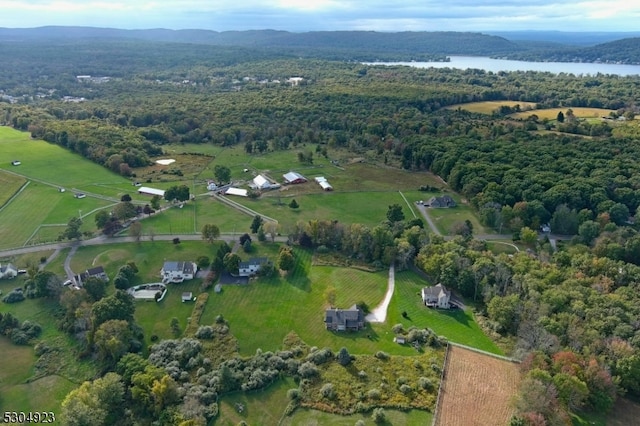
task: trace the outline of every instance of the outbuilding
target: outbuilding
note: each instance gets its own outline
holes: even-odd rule
[[[160,189],[152,188],[143,186],[138,189],[139,194],[156,196],[164,197],[165,191]]]
[[[307,179],[302,175],[296,172],[291,171],[283,175],[284,180],[286,184],[298,184],[307,182]]]

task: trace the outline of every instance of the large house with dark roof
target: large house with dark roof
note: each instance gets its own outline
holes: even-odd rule
[[[363,312],[355,303],[351,308],[347,309],[330,308],[325,311],[325,325],[327,330],[342,331],[356,331],[364,329],[365,325]]]
[[[456,203],[450,195],[446,195],[439,197],[431,197],[426,204],[427,206],[435,208],[446,208],[455,207]]]
[[[161,275],[163,283],[180,283],[186,280],[190,280],[194,278],[197,271],[197,265],[192,262],[165,261],[161,271]]]
[[[85,281],[90,278],[97,278],[105,282],[109,282],[109,278],[102,266],[98,266],[89,269],[75,276],[75,281],[77,285],[82,286]]]

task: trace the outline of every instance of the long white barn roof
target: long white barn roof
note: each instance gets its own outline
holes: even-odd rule
[[[145,194],[153,195],[157,195],[163,197],[166,191],[159,189],[147,187],[141,187],[138,189],[138,193]]]

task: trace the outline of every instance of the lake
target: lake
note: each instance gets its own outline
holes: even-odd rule
[[[538,62],[521,61],[500,59],[494,59],[487,57],[463,56],[450,56],[450,62],[389,62],[365,63],[369,65],[403,65],[421,68],[431,68],[480,69],[493,72],[508,71],[536,71],[549,72],[557,74],[562,73],[568,73],[576,75],[586,75],[607,74],[623,76],[627,76],[640,75],[640,65],[626,65],[595,63]]]

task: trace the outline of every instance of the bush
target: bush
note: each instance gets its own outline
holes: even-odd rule
[[[433,383],[429,378],[425,377],[420,377],[418,380],[418,386],[423,389],[429,391],[433,389],[434,387]]]
[[[368,375],[365,370],[360,370],[358,373],[358,377],[363,380],[364,380],[368,379]]]
[[[301,394],[300,390],[296,388],[292,388],[287,391],[287,397],[291,400],[299,400],[301,396]]]
[[[381,394],[380,390],[376,389],[372,389],[367,392],[367,397],[370,399],[374,400],[378,400],[381,398]]]
[[[388,360],[390,356],[386,352],[382,351],[378,351],[377,353],[376,351],[375,357],[381,360]]]
[[[334,355],[330,349],[326,348],[324,349],[316,350],[312,352],[307,356],[307,360],[312,362],[317,365],[322,364],[332,359]]]
[[[401,388],[399,388],[402,393],[407,394],[411,392],[412,390],[411,386],[407,385],[408,384],[404,384],[399,387]]]
[[[324,254],[329,253],[329,249],[324,245],[321,245],[317,247],[316,251],[320,254]]]
[[[308,362],[302,363],[298,369],[298,373],[301,377],[305,378],[309,378],[318,375],[318,370],[315,364],[311,362],[307,361]]]
[[[198,268],[201,269],[207,268],[210,264],[210,260],[209,257],[205,256],[199,256],[196,261]]]
[[[371,418],[376,424],[381,424],[385,422],[386,420],[386,416],[385,412],[383,408],[379,407],[374,409]]]
[[[214,331],[213,327],[209,326],[200,326],[197,330],[195,334],[195,337],[199,339],[211,340],[214,336]]]
[[[19,329],[13,329],[10,334],[10,338],[13,343],[17,345],[26,345],[28,344],[30,339],[28,335],[23,331]]]
[[[403,324],[399,323],[397,324],[395,324],[392,328],[393,333],[396,334],[401,334],[404,332],[404,328]]]
[[[23,289],[14,289],[6,296],[2,299],[3,301],[4,302],[8,304],[20,302],[26,299],[22,290]]]
[[[331,383],[327,383],[322,386],[320,392],[322,396],[322,397],[327,399],[331,399],[335,398],[335,392],[334,387]]]

